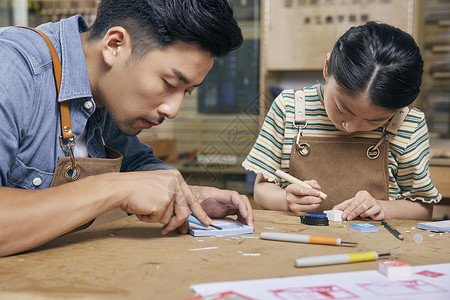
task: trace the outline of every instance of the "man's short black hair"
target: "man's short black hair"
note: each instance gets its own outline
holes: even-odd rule
[[[133,46],[132,54],[139,57],[152,50],[165,48],[178,41],[198,45],[201,49],[211,53],[215,57],[224,56],[241,45],[243,41],[242,33],[233,15],[233,11],[227,0],[102,0],[98,6],[97,17],[89,32],[89,39],[95,39],[102,38],[111,27],[118,26],[124,27],[130,34]]]

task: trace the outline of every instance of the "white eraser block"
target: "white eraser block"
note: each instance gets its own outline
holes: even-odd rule
[[[394,277],[411,276],[411,267],[410,265],[398,260],[386,260],[382,261],[379,261],[379,271],[383,274],[388,277]]]
[[[343,211],[337,210],[327,210],[323,212],[326,214],[329,221],[342,221],[342,215]]]

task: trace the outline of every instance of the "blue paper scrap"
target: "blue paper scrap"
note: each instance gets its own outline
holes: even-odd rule
[[[368,223],[358,223],[356,224],[351,224],[350,223],[349,228],[360,232],[370,232],[379,231],[379,227]]]

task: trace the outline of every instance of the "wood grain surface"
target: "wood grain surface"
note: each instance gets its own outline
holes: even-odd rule
[[[450,233],[438,234],[416,229],[417,220],[388,220],[406,239],[401,242],[377,222],[369,220],[360,220],[349,222],[330,222],[330,226],[310,226],[301,224],[299,218],[289,213],[255,210],[255,233],[244,236],[256,238],[244,238],[240,235],[223,237],[196,237],[174,233],[164,236],[159,233],[161,225],[142,223],[134,216],[126,217],[59,238],[30,252],[12,256],[0,258],[0,299],[182,299],[195,296],[189,288],[192,284],[212,282],[268,278],[377,269],[379,264],[375,261],[320,267],[294,268],[294,259],[307,256],[368,251],[391,252],[391,259],[399,259],[411,265],[420,265],[450,262]],[[358,242],[358,247],[345,247],[281,242],[258,239],[261,231],[283,232],[334,237],[341,237],[343,241]],[[361,233],[348,228],[349,224],[364,221],[381,227],[379,232]],[[423,235],[423,241],[417,244],[412,237],[420,231]],[[214,247],[205,251],[197,249]]]

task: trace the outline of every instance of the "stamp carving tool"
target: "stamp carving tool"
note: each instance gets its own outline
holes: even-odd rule
[[[200,221],[200,220],[193,215],[190,215],[187,219],[187,220],[185,221],[190,222],[197,224],[201,226],[208,227],[209,226],[205,224]],[[210,224],[212,225],[209,225],[211,227],[218,229],[218,230],[222,230],[222,228],[218,226],[214,225]]]
[[[306,243],[315,244],[330,245],[345,246],[345,245],[354,246],[358,243],[350,242],[345,242],[340,238],[325,237],[309,235],[291,234],[287,233],[267,232],[261,232],[260,236],[262,240],[263,239],[281,241],[291,242]]]
[[[312,186],[307,183],[302,181],[295,177],[280,170],[276,170],[275,174],[279,177],[284,179],[290,183],[293,184],[297,184],[303,187],[308,188],[312,188]],[[328,195],[320,191],[319,192],[319,197],[323,200],[328,200],[332,202],[334,202],[333,200],[328,197]]]
[[[307,257],[301,258],[295,260],[295,267],[304,267],[317,266],[339,264],[350,263],[366,261],[372,261],[376,260],[381,257],[390,256],[390,253],[386,253],[380,254],[374,251],[358,253],[350,253],[330,255],[316,256]]]

